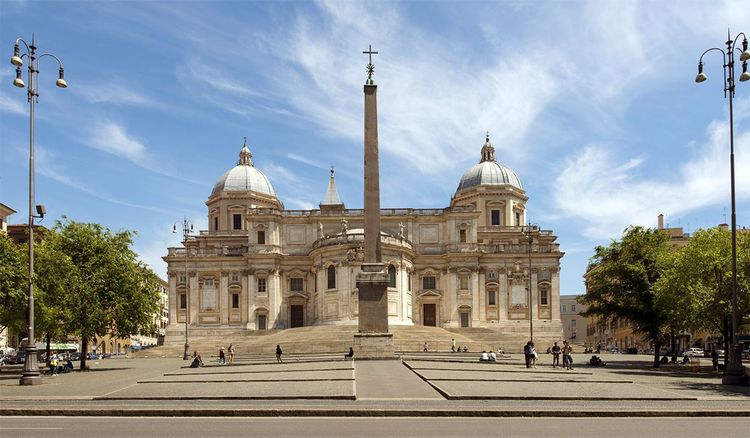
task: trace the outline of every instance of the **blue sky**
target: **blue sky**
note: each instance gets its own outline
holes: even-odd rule
[[[529,219],[557,233],[563,252],[561,293],[583,293],[582,275],[594,246],[618,237],[629,223],[655,227],[657,214],[665,213],[667,223],[690,231],[722,222],[729,209],[728,144],[728,102],[723,98],[720,56],[706,56],[707,83],[695,84],[696,65],[702,50],[725,43],[727,29],[750,32],[750,9],[744,1],[619,2],[292,2],[56,2],[0,1],[0,40],[9,60],[15,38],[36,36],[38,49],[62,58],[69,89],[54,88],[57,66],[52,61],[41,64],[41,95],[37,110],[37,202],[47,205],[47,226],[63,214],[76,220],[99,222],[113,229],[137,229],[136,251],[164,278],[166,269],[160,257],[181,239],[171,233],[173,223],[186,215],[201,229],[207,228],[205,202],[215,181],[233,165],[246,135],[257,167],[267,174],[287,209],[315,208],[325,194],[329,165],[335,165],[340,196],[350,209],[362,206],[362,92],[368,43],[381,52],[374,60],[379,93],[382,207],[447,207],[463,172],[479,160],[485,131],[490,131],[498,161],[516,170],[529,195]],[[15,70],[6,60],[0,78],[0,201],[18,211],[10,223],[25,223],[28,200],[28,108],[24,91],[11,86]],[[739,83],[735,103],[735,133],[738,225],[750,225],[750,83]]]

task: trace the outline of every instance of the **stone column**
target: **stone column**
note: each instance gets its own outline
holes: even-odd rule
[[[498,273],[498,295],[497,299],[498,305],[498,321],[507,320],[508,314],[508,308],[509,304],[508,297],[508,279],[507,274],[504,269]]]
[[[472,309],[472,327],[479,327],[480,323],[480,291],[478,271],[472,271],[471,275]]]
[[[531,274],[531,301],[530,306],[532,318],[534,320],[539,320],[539,311],[538,304],[539,306],[538,287],[538,275],[536,271]]]
[[[246,308],[246,328],[250,330],[257,330],[255,316],[255,303],[256,283],[254,273],[250,273],[243,277],[244,282],[243,287],[247,297]]]
[[[169,283],[168,287],[169,287],[168,303],[169,319],[170,325],[177,325],[178,321],[177,314],[178,316],[179,301],[177,291],[177,275],[170,273],[168,276]]]
[[[199,275],[197,271],[188,273],[188,279],[186,279],[189,283],[189,288],[188,305],[189,315],[188,322],[192,325],[198,323],[198,314],[200,305],[199,300]]]
[[[218,289],[219,301],[220,323],[222,325],[228,325],[228,316],[230,305],[228,287],[228,276],[226,272],[221,272],[219,278],[219,291]]]
[[[482,321],[487,321],[487,307],[486,286],[485,277],[481,275],[481,271],[477,271],[478,280],[479,288],[479,306],[477,319],[481,322]]]

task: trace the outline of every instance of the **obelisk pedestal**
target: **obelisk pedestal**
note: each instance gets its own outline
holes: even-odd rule
[[[358,291],[358,333],[354,335],[354,350],[356,359],[395,359],[392,334],[388,331],[388,297],[387,290],[389,279],[387,271],[382,263],[380,233],[379,167],[377,117],[377,87],[372,79],[373,67],[371,61],[368,67],[369,76],[364,89],[365,98],[364,127],[364,208],[365,260],[356,279]],[[370,49],[370,56],[375,53]]]

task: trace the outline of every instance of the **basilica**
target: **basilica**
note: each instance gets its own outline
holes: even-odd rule
[[[254,331],[331,324],[357,325],[358,313],[356,278],[363,260],[364,211],[346,208],[338,193],[332,169],[326,193],[316,210],[286,210],[266,175],[257,168],[247,143],[240,148],[238,163],[219,178],[206,202],[209,229],[187,237],[183,247],[168,248],[169,322],[174,334],[186,326]],[[397,208],[380,210],[382,259],[388,271],[388,325],[423,325],[449,328],[478,327],[494,329],[502,332],[527,333],[532,322],[534,333],[559,338],[563,330],[560,320],[560,260],[563,255],[552,231],[527,225],[526,193],[516,172],[496,161],[494,148],[488,136],[481,148],[480,160],[463,174],[448,207],[431,209]]]

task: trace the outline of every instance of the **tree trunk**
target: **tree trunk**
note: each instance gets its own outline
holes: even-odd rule
[[[86,370],[86,361],[88,350],[88,338],[85,336],[82,337],[81,348],[80,368],[81,372]]]
[[[670,331],[670,340],[672,356],[674,357],[677,355],[676,348],[676,337],[674,331]]]
[[[48,367],[50,362],[51,356],[51,337],[49,333],[47,333],[45,339],[46,337],[46,351],[47,365]]]
[[[659,340],[655,340],[654,343],[654,357],[653,368],[659,368],[660,364],[660,352],[661,344]]]

